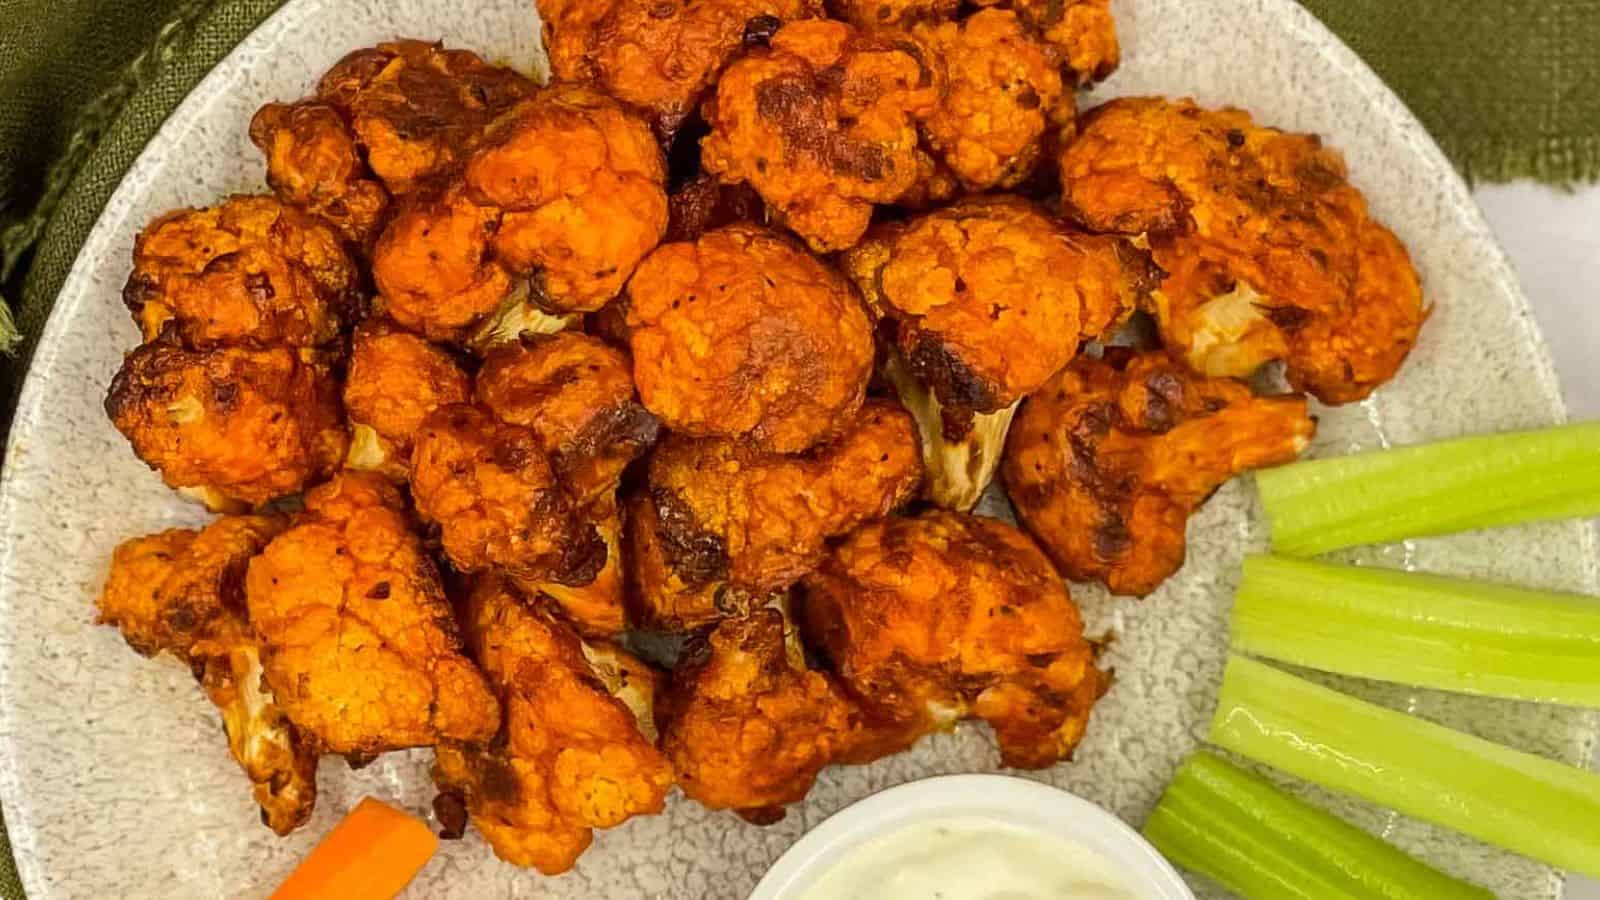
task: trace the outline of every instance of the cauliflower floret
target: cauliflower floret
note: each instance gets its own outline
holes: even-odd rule
[[[1042,769],[1068,757],[1081,738],[1091,709],[1109,680],[1097,667],[1076,606],[1047,558],[1022,531],[999,521],[935,509],[915,518],[891,518],[865,525],[831,551],[818,570],[805,578],[801,619],[806,634],[828,659],[886,741],[898,731],[900,747],[966,716],[981,718],[994,728],[1005,766]]]
[[[991,479],[1015,405],[1075,356],[1083,339],[1103,336],[1125,320],[1154,281],[1148,258],[1125,240],[1070,231],[1021,198],[1001,196],[969,199],[907,221],[881,226],[844,258],[845,269],[882,320],[880,328],[892,345],[883,370],[919,421],[933,500],[952,509],[971,509]]]
[[[618,294],[640,260],[661,240],[667,226],[666,173],[664,157],[645,124],[612,99],[584,86],[564,85],[543,90],[494,122],[468,164],[465,177],[468,194],[478,203],[505,211],[491,240],[499,262],[514,273],[533,276],[534,291],[543,306],[556,311],[596,310]]]
[[[283,202],[328,221],[351,243],[365,248],[375,238],[389,209],[390,194],[368,169],[354,133],[339,110],[319,101],[310,100],[292,104],[270,103],[260,108],[252,119],[249,131],[251,140],[266,157],[268,183]]]
[[[390,211],[391,195],[403,195],[458,173],[490,122],[536,90],[536,84],[512,70],[489,65],[472,53],[414,40],[401,40],[355,51],[337,63],[323,76],[316,95],[293,104],[269,103],[258,111],[251,123],[249,136],[266,157],[269,183],[284,202],[329,221],[354,245],[370,250]]]
[[[1110,0],[972,0],[973,6],[1011,11],[1030,33],[1048,44],[1053,64],[1061,68],[1073,86],[1082,86],[1108,77],[1120,63],[1120,48],[1114,20],[1109,9]],[[952,21],[962,12],[962,0],[828,0],[835,15],[862,28],[877,28],[887,26],[908,27]]]
[[[502,422],[529,429],[547,453],[567,495],[572,499],[579,518],[595,526],[606,546],[605,563],[589,584],[572,585],[550,580],[512,579],[529,595],[545,594],[555,600],[580,629],[587,633],[616,634],[626,625],[623,601],[621,523],[616,494],[625,468],[655,442],[659,425],[636,399],[629,361],[626,354],[582,333],[563,332],[500,345],[488,353],[476,380],[476,402]]]
[[[380,294],[375,305],[404,327],[437,341],[458,340],[493,314],[514,294],[512,274],[492,255],[492,242],[503,218],[500,210],[475,204],[459,185],[419,191],[408,197],[380,237],[373,252],[372,273]]]
[[[104,408],[138,455],[176,489],[199,494],[214,510],[260,505],[295,493],[332,472],[344,456],[348,439],[339,402],[339,384],[321,355],[281,347],[259,350],[229,347],[205,351],[184,349],[170,328],[163,336],[129,353],[110,386]]]
[[[118,626],[131,647],[145,656],[166,652],[188,665],[221,715],[231,754],[250,779],[263,823],[282,836],[307,822],[315,802],[317,751],[303,739],[262,683],[261,648],[246,619],[243,585],[248,562],[286,525],[280,518],[269,516],[223,517],[201,531],[177,529],[125,542],[116,549],[105,588],[99,600],[99,622]]]
[[[571,494],[583,507],[614,493],[626,466],[654,443],[658,428],[653,416],[637,401],[628,355],[593,337],[570,331],[500,345],[487,354],[474,386],[477,402],[503,422],[532,430],[546,450]]]
[[[479,670],[464,656],[455,621],[436,568],[412,528],[398,489],[373,473],[348,472],[309,492],[292,528],[277,537],[250,563],[246,583],[250,622],[265,645],[265,678],[292,722],[322,749],[359,758],[408,747],[432,745],[444,740],[479,744],[493,736],[500,724],[500,708]]]
[[[664,141],[669,141],[728,62],[745,46],[760,43],[785,22],[822,15],[820,0],[659,0],[649,3],[615,0],[538,0],[553,72],[560,80],[592,82],[611,95],[648,113]]]
[[[1292,386],[1334,404],[1358,401],[1394,375],[1414,345],[1425,316],[1420,282],[1404,247],[1389,230],[1369,216],[1364,196],[1347,182],[1344,160],[1314,135],[1291,134],[1256,125],[1247,113],[1235,109],[1207,110],[1188,100],[1125,98],[1108,103],[1086,116],[1082,134],[1060,156],[1064,208],[1091,230],[1146,235],[1156,262],[1167,275],[1148,303],[1168,348],[1198,372],[1215,377],[1247,377],[1268,361],[1283,360]]]
[[[461,166],[492,120],[539,89],[532,81],[510,69],[491,65],[470,51],[445,49],[441,44],[402,39],[350,53],[326,73],[318,84],[317,99],[341,111],[346,116],[371,168],[393,194],[406,194],[437,176],[448,175]]]
[[[667,427],[687,435],[743,438],[760,448],[778,452],[799,452],[837,433],[862,403],[874,355],[870,322],[848,282],[828,266],[789,241],[756,225],[736,225],[706,234],[696,242],[664,245],[643,262],[629,287],[627,323],[636,381],[642,401]]]
[[[1120,46],[1109,0],[974,0],[980,6],[1001,6],[1014,10],[1022,21],[1058,49],[1074,84],[1081,86],[1107,78],[1120,64]]]
[[[917,25],[911,32],[945,62],[950,85],[936,112],[927,118],[924,129],[933,152],[970,192],[1016,187],[1032,176],[1043,154],[1046,140],[1072,124],[1075,100],[1065,86],[1050,47],[1027,31],[1012,11],[982,10],[964,21]]]
[[[371,318],[356,329],[352,341],[349,367],[344,390],[344,404],[352,426],[351,450],[345,464],[351,468],[377,470],[399,481],[407,481],[414,436],[426,417],[439,407],[468,401],[472,381],[453,354],[380,318]]]
[[[778,609],[762,609],[745,618],[723,621],[707,636],[693,639],[681,655],[657,714],[662,724],[662,747],[685,794],[710,809],[731,809],[753,824],[769,824],[784,818],[784,806],[803,800],[821,769],[839,759],[856,741],[861,715],[829,675],[806,668],[803,657],[788,651],[785,619]]]
[[[1219,486],[1243,471],[1290,462],[1307,446],[1316,428],[1302,396],[1256,398],[1243,382],[1194,375],[1162,351],[1136,355],[1112,347],[1105,359],[1078,358],[1024,404],[1011,433],[1002,474],[1020,520],[1038,539],[1069,579],[1103,581],[1114,593],[1144,595],[1155,589],[1184,563],[1186,520]]]
[[[425,419],[417,435],[412,460],[412,491],[421,519],[439,528],[445,553],[456,568],[469,573],[500,569],[523,581],[550,580],[569,585],[589,584],[606,561],[607,548],[592,524],[583,521],[564,492],[538,436],[529,429],[500,422],[482,410],[465,404],[442,407]]]
[[[893,203],[913,188],[933,163],[919,147],[918,123],[934,112],[946,87],[939,59],[911,36],[890,32],[859,32],[844,23],[827,20],[805,20],[784,26],[772,39],[770,49],[755,49],[729,66],[703,112],[712,132],[702,143],[704,169],[725,182],[749,182],[789,227],[820,253],[853,247],[868,227],[874,204]]]
[[[673,630],[699,627],[731,613],[750,609],[793,584],[820,561],[827,539],[845,534],[864,521],[883,516],[912,498],[918,489],[922,474],[913,422],[908,414],[890,402],[870,401],[856,415],[839,438],[797,457],[757,452],[736,441],[671,436],[653,453],[645,496],[633,507],[630,567],[639,620]]]
[[[235,196],[212,208],[175,210],[153,221],[136,239],[132,271],[122,295],[148,341],[156,339],[171,322],[187,346],[198,349],[237,345],[255,348],[278,345],[315,348],[337,340],[343,323],[354,313],[358,274],[337,233],[324,222],[285,206],[272,197]]]
[[[587,643],[540,606],[515,595],[503,582],[491,576],[478,579],[467,602],[464,616],[469,645],[500,697],[507,716],[498,738],[483,748],[450,744],[437,747],[434,777],[441,791],[436,809],[464,808],[501,859],[552,875],[569,870],[592,840],[592,829],[616,827],[632,816],[660,813],[672,781],[671,769],[654,745],[656,735],[651,710],[659,676],[646,665],[611,645]]]
[[[229,636],[243,623],[244,599],[240,589],[247,564],[286,524],[277,516],[225,516],[203,530],[174,529],[122,543],[114,552],[111,571],[99,602],[99,623],[117,626],[130,647],[145,657],[166,652],[187,663],[197,646],[220,636]]]

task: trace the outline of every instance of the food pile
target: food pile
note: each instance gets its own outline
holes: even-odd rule
[[[390,750],[434,747],[437,820],[448,837],[475,826],[503,860],[554,874],[570,869],[599,829],[662,810],[670,790],[760,824],[779,820],[826,766],[870,762],[969,717],[992,726],[1005,765],[1040,769],[1070,758],[1109,683],[1062,576],[1144,596],[1182,566],[1187,517],[1234,474],[1296,459],[1315,430],[1307,401],[1355,402],[1396,373],[1426,316],[1417,278],[1399,241],[1369,215],[1338,154],[1315,139],[1256,125],[1246,113],[1157,98],[1119,100],[1079,114],[1073,91],[1114,71],[1118,45],[1105,0],[539,0],[555,81],[544,86],[457,48],[404,40],[350,53],[302,100],[262,107],[249,130],[266,159],[270,192],[167,213],[140,233],[124,298],[144,337],[111,382],[105,409],[136,452],[171,486],[221,514],[208,527],[135,538],[117,549],[99,612],[138,652],[187,662],[217,708],[268,827],[285,835],[310,816],[320,755],[361,765]],[[969,512],[999,473],[1023,527]],[[1244,379],[1281,368],[1290,390],[1262,396]],[[664,657],[649,633],[680,636],[681,651]]]

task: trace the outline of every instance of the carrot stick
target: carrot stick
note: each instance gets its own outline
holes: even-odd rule
[[[439,840],[423,821],[370,797],[364,799],[330,832],[272,896],[272,900],[391,900],[409,883],[436,851]]]

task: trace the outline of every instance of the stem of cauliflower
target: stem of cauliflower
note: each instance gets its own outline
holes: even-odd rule
[[[186,498],[204,505],[209,512],[220,514],[241,514],[249,511],[249,504],[230,498],[215,487],[207,485],[177,487],[177,493]]]
[[[359,423],[352,423],[351,438],[346,457],[345,464],[348,468],[359,470],[377,470],[387,462],[389,454],[383,443],[381,436],[371,426]]]
[[[582,653],[593,675],[600,680],[609,694],[624,704],[632,714],[642,734],[654,744],[658,738],[654,714],[654,694],[658,686],[653,679],[641,677],[644,666],[620,649],[608,643],[579,639]]]
[[[502,302],[496,312],[468,336],[466,342],[469,348],[480,355],[495,345],[516,340],[525,334],[534,335],[552,334],[568,329],[581,319],[581,313],[557,314],[546,311],[533,302],[529,285],[523,281]]]
[[[903,405],[914,417],[918,425],[922,455],[927,474],[926,493],[940,507],[966,512],[974,507],[991,481],[999,464],[1009,429],[1021,400],[1001,410],[974,415],[971,431],[958,442],[945,437],[943,426],[943,406],[933,392],[917,380],[898,353],[890,352],[883,365],[883,374],[894,387]]]
[[[1184,355],[1190,366],[1210,377],[1248,378],[1264,364],[1284,356],[1287,351],[1281,333],[1262,310],[1267,298],[1241,279],[1233,291],[1217,295],[1189,311],[1174,311],[1170,298],[1161,290],[1152,291],[1150,298],[1156,309],[1156,319],[1165,324],[1187,318],[1189,335]]]

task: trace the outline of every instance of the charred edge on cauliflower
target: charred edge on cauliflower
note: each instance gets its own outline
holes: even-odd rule
[[[554,458],[558,471],[578,464],[612,448],[630,447],[642,450],[655,444],[661,432],[660,421],[637,401],[630,401],[623,405],[606,411],[595,419],[569,442],[555,451]]]
[[[573,540],[569,541],[563,546],[559,564],[549,578],[553,582],[571,587],[579,587],[591,584],[605,566],[610,551],[603,537],[592,523],[585,523]]]
[[[731,559],[725,542],[721,536],[702,530],[696,520],[693,512],[674,489],[654,486],[649,493],[656,510],[658,531],[666,561],[686,583],[697,586],[727,579],[731,566]]]

